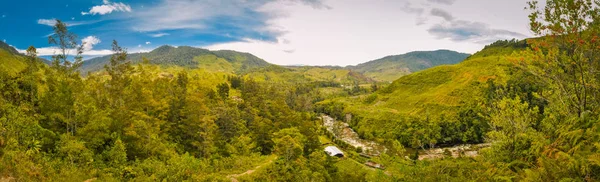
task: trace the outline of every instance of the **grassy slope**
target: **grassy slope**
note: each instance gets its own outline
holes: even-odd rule
[[[505,70],[511,65],[504,56],[491,56],[471,59],[459,65],[447,66],[439,66],[426,71],[416,73],[397,80],[382,91],[381,98],[377,101],[387,101],[379,104],[382,107],[390,108],[400,113],[413,114],[421,113],[426,110],[437,113],[449,108],[460,105],[461,101],[465,101],[479,96],[478,88],[483,85],[489,79],[493,78],[499,80],[504,80],[506,76]]]
[[[290,67],[288,68],[274,65],[267,67],[253,70],[245,74],[246,77],[251,77],[256,80],[262,81],[285,82],[305,83],[310,82],[334,82],[342,84],[352,84],[356,82],[361,83],[368,83],[372,81],[363,75],[362,74],[345,69],[328,68],[318,67]]]
[[[507,70],[514,65],[509,60],[515,48],[486,48],[459,64],[435,67],[402,77],[377,93],[355,97],[337,98],[323,101],[322,105],[332,102],[340,102],[346,105],[344,113],[352,113],[363,118],[355,125],[359,130],[387,132],[395,127],[400,118],[411,116],[422,117],[426,116],[433,117],[455,115],[458,110],[458,106],[476,99],[483,99],[482,91],[486,86],[487,80],[492,79],[499,83],[504,83],[509,77]]]
[[[26,68],[27,65],[23,57],[13,54],[12,54],[6,50],[2,49],[0,49],[0,71],[6,71],[12,74],[16,73]]]

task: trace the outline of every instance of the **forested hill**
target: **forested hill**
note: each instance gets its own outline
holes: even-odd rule
[[[400,55],[389,56],[379,59],[356,65],[357,66],[348,66],[347,68],[360,72],[378,81],[392,81],[414,72],[441,65],[446,65],[455,64],[460,62],[467,58],[470,54],[461,53],[448,50],[437,50],[435,51],[418,51]]]
[[[153,64],[169,66],[180,66],[190,68],[204,68],[208,70],[227,72],[239,72],[248,70],[254,68],[269,66],[269,63],[251,54],[227,50],[213,51],[187,46],[180,46],[176,47],[165,45],[147,53],[134,53],[128,55],[128,59],[134,63],[143,62],[143,58],[147,59],[150,64]],[[110,55],[96,58],[85,61],[81,69],[82,73],[93,72],[102,70],[106,64],[110,61]]]

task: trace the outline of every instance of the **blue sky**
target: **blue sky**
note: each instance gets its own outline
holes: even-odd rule
[[[108,54],[112,40],[116,40],[131,52],[145,52],[165,44],[177,46],[186,45],[211,49],[229,49],[252,53],[270,62],[279,64],[336,65],[356,64],[389,55],[421,50],[449,49],[463,52],[474,53],[486,44],[499,39],[521,38],[530,37],[527,27],[527,12],[522,11],[526,3],[521,0],[491,1],[468,0],[53,0],[36,0],[32,1],[1,1],[0,8],[0,39],[21,50],[33,45],[38,48],[41,55],[53,54],[53,48],[48,44],[47,36],[53,32],[51,25],[57,18],[69,24],[69,29],[86,42],[86,58]]]
[[[24,49],[30,45],[38,47],[45,47],[50,46],[47,42],[47,36],[52,33],[52,24],[56,18],[72,25],[68,28],[82,39],[88,36],[94,36],[101,41],[92,47],[97,50],[109,49],[111,40],[115,39],[119,41],[121,45],[133,51],[153,48],[163,44],[203,46],[224,42],[240,41],[242,37],[263,40],[274,40],[275,32],[262,32],[254,29],[260,26],[264,26],[265,14],[256,12],[250,7],[239,10],[239,14],[231,15],[215,13],[212,17],[192,18],[179,22],[167,20],[160,20],[163,14],[155,12],[169,3],[157,0],[145,1],[104,1],[100,0],[94,1],[73,0],[47,1],[43,0],[34,2],[28,1],[2,1],[2,7],[16,7],[14,8],[2,8],[1,12],[0,27],[7,27],[0,29],[0,39],[20,49]],[[204,16],[194,12],[185,16]],[[163,21],[161,25],[157,25],[156,21]],[[163,17],[171,18],[173,15]],[[96,12],[91,10],[96,7]]]

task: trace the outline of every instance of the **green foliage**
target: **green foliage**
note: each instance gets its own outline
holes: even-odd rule
[[[491,116],[490,124],[493,129],[488,135],[489,139],[495,144],[493,145],[491,155],[499,156],[503,159],[492,159],[495,157],[489,156],[490,160],[499,160],[503,162],[510,162],[518,159],[523,162],[531,162],[535,161],[535,155],[529,152],[540,150],[534,147],[536,142],[543,141],[542,135],[533,128],[537,122],[539,110],[537,107],[531,108],[529,107],[528,103],[522,103],[521,99],[518,97],[514,99],[502,99],[495,104],[495,111]]]
[[[7,73],[14,74],[26,68],[27,64],[24,58],[18,55],[14,54],[12,54],[3,49],[0,49],[0,71]]]
[[[504,85],[520,71],[516,71],[506,56],[502,55],[482,57],[477,54],[457,65],[437,67],[402,77],[391,84],[372,94],[326,100],[317,104],[317,112],[326,113],[337,118],[344,118],[346,113],[352,113],[352,120],[349,124],[361,137],[383,143],[390,140],[396,140],[408,147],[432,147],[439,144],[479,143],[484,141],[486,134],[490,128],[488,123],[489,119],[485,92],[489,90],[489,84]],[[517,86],[526,85],[526,83],[515,82],[510,88],[522,88]]]
[[[284,150],[289,142],[294,144],[287,153],[290,161],[305,161],[311,153],[320,152],[315,120],[310,113],[316,87],[283,83],[259,82],[228,73],[207,71],[202,69],[188,69],[177,66],[166,67],[144,64],[134,66],[126,53],[115,41],[112,47],[115,53],[105,67],[105,72],[93,73],[82,79],[77,70],[79,60],[67,60],[65,55],[56,55],[52,66],[43,66],[35,57],[33,47],[27,57],[13,55],[16,60],[23,63],[22,70],[0,71],[0,164],[0,175],[27,181],[81,181],[92,179],[103,181],[138,180],[145,181],[227,181],[230,174],[242,173],[268,161],[267,156]],[[247,61],[253,64],[260,64],[262,60],[253,58],[248,54],[240,54],[230,51],[217,51],[218,55],[232,60],[231,64],[236,65],[236,61]],[[65,48],[78,47],[68,37],[76,37],[67,31],[65,26],[56,28],[63,37],[57,37],[55,42]],[[309,175],[313,179],[328,179],[326,171]],[[310,168],[320,169],[318,164],[313,161]],[[250,69],[252,65],[244,63],[238,66]],[[287,100],[288,95],[295,97]],[[235,89],[230,89],[229,82]]]
[[[230,87],[229,86],[227,83],[222,83],[218,85],[217,86],[217,92],[219,95],[221,97],[225,99],[229,98]]]
[[[114,55],[93,60],[85,65],[88,71],[104,67],[105,71],[89,74],[85,79],[79,75],[80,55],[69,61],[64,50],[81,49],[64,23],[58,21],[50,41],[62,50],[59,55],[55,55],[51,66],[43,65],[36,56],[34,47],[29,47],[27,55],[16,54],[8,48],[0,47],[0,147],[0,177],[24,181],[383,181],[600,181],[600,110],[598,66],[598,2],[589,0],[549,0],[543,12],[537,9],[537,2],[530,2],[532,32],[544,37],[523,41],[497,41],[457,65],[440,66],[404,76],[383,88],[357,71],[333,67],[284,67],[271,65],[249,54],[230,51],[211,51],[189,47],[161,47],[149,53],[128,55],[114,40],[113,47]],[[363,68],[383,66],[392,70],[407,69],[406,73],[440,64],[453,64],[462,54],[439,51],[435,53],[418,52],[363,64]],[[326,132],[317,119],[321,112],[346,122],[362,138],[384,145],[388,149],[377,156],[358,156],[365,148],[355,148]],[[418,160],[424,149],[444,145],[487,142],[492,146],[480,150],[478,156],[452,158],[449,150],[441,151],[446,159]],[[346,155],[342,158],[330,157],[322,151],[325,144],[341,147]],[[385,169],[367,167],[366,161],[381,164]],[[390,66],[408,60],[402,67]]]

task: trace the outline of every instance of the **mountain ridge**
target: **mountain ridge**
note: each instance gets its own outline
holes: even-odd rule
[[[379,59],[373,60],[353,66],[348,66],[344,67],[364,74],[379,81],[386,81],[391,82],[403,76],[422,70],[441,65],[450,65],[459,63],[472,55],[451,50],[439,49],[441,50],[427,51],[414,51],[403,54],[386,56]]]
[[[211,50],[187,46],[179,46],[163,45],[149,52],[141,53],[133,53],[128,55],[128,59],[134,63],[138,63],[143,62],[142,58],[147,58],[150,64],[156,64],[166,66],[178,66],[190,68],[204,68],[208,70],[235,73],[247,72],[274,65],[250,53],[231,50]],[[403,54],[394,55],[390,55],[377,59],[355,65],[345,66],[337,66],[279,65],[279,66],[291,68],[300,68],[305,67],[331,69],[332,70],[349,70],[353,72],[360,73],[373,80],[379,81],[390,82],[396,79],[414,72],[441,65],[447,65],[459,63],[471,55],[450,50],[441,49],[432,51],[414,51]],[[100,71],[109,62],[111,55],[109,55],[86,60],[80,70],[84,73]]]
[[[200,68],[221,70],[227,72],[239,72],[254,68],[267,66],[271,64],[249,53],[226,50],[212,51],[205,49],[188,46],[177,46],[163,45],[149,52],[128,54],[128,60],[134,63],[138,63],[143,62],[143,58],[146,58],[150,64],[155,64],[169,66],[178,66],[190,68]],[[100,57],[85,60],[81,69],[80,69],[83,73],[99,71],[103,69],[104,65],[108,64],[110,59],[111,55],[108,55]]]

